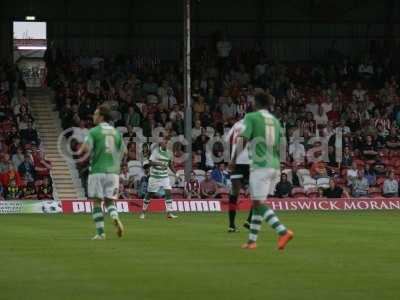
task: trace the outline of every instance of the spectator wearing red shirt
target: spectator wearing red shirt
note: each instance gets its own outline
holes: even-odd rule
[[[50,171],[52,168],[51,162],[50,161],[45,159],[43,152],[41,150],[37,150],[35,156],[34,154],[33,158],[37,179],[41,180],[50,176]]]
[[[11,181],[15,180],[16,185],[17,187],[21,187],[23,186],[23,182],[22,181],[21,176],[14,166],[13,165],[11,161],[10,161],[6,170],[0,174],[0,178],[1,184],[5,187],[9,186],[11,182]]]

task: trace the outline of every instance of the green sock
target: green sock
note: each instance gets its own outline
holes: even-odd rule
[[[172,200],[171,196],[166,196],[165,199],[166,212],[171,212],[172,210]]]
[[[250,222],[250,227],[249,238],[248,243],[253,243],[257,241],[258,234],[261,228],[261,226],[263,218],[263,214],[265,211],[265,207],[261,206],[257,206],[257,207],[252,208],[252,212]]]
[[[96,230],[97,234],[100,235],[104,234],[104,218],[102,210],[100,206],[96,206],[96,204],[93,208],[92,215],[93,221],[95,222]]]
[[[270,225],[270,227],[274,229],[278,235],[282,235],[286,234],[287,230],[285,226],[282,224],[280,222],[278,218],[275,214],[273,210],[265,206],[265,210],[263,215],[263,219]]]
[[[111,204],[107,207],[107,210],[109,215],[113,220],[118,219],[118,213],[114,204],[113,203]]]

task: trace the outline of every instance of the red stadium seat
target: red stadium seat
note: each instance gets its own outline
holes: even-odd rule
[[[382,187],[385,180],[385,177],[378,177],[376,181],[376,185],[381,188]]]
[[[382,196],[381,189],[378,187],[373,187],[369,188],[369,191],[368,191],[371,197],[380,197]]]

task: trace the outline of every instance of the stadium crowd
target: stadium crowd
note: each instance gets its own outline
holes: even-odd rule
[[[251,50],[235,49],[228,40],[217,42],[215,49],[194,48],[192,62],[193,162],[194,170],[188,182],[182,182],[184,143],[176,143],[173,148],[174,164],[177,174],[170,174],[174,185],[174,197],[223,197],[228,195],[230,183],[227,167],[229,156],[224,153],[223,139],[234,123],[253,109],[254,97],[258,94],[265,94],[272,104],[271,111],[280,119],[284,129],[286,159],[282,164],[282,176],[277,181],[275,197],[299,197],[303,196],[336,198],[341,197],[398,196],[398,178],[400,174],[400,107],[397,62],[377,51],[350,58],[334,52],[316,62],[281,62],[271,59],[258,42]],[[161,62],[157,57],[149,58],[125,55],[106,57],[99,55],[94,57],[65,55],[59,50],[53,61],[47,61],[49,86],[55,90],[55,109],[59,114],[64,129],[72,128],[72,147],[77,150],[93,124],[91,117],[98,104],[106,103],[113,109],[113,123],[123,134],[129,152],[123,163],[120,178],[120,198],[144,197],[149,173],[147,162],[151,151],[150,138],[157,127],[164,127],[170,136],[180,138],[184,135],[183,91],[183,67],[181,63]],[[25,85],[15,65],[1,63],[0,68],[0,97],[1,111],[0,158],[1,198],[45,198],[51,195],[51,163],[44,158],[25,91]],[[88,173],[87,161],[78,160],[77,166],[85,187]],[[144,136],[144,143],[136,143],[137,136]],[[206,145],[211,139],[217,140],[211,148]]]
[[[0,200],[19,199],[52,199],[52,181],[50,176],[51,162],[46,159],[41,147],[41,142],[38,134],[35,128],[35,121],[32,115],[29,104],[29,100],[26,94],[26,87],[21,73],[16,65],[5,62],[0,62]]]
[[[172,179],[175,183],[175,196],[204,197],[226,195],[230,182],[222,143],[215,143],[211,150],[205,146],[211,138],[223,138],[235,122],[252,110],[255,94],[264,93],[274,105],[270,109],[282,121],[287,141],[287,160],[282,165],[283,174],[276,188],[276,197],[307,196],[337,197],[348,196],[359,197],[383,195],[389,197],[398,195],[398,180],[400,161],[400,141],[399,137],[400,109],[398,77],[394,64],[390,58],[371,53],[352,59],[336,55],[334,59],[326,59],[319,63],[283,63],[270,59],[259,44],[251,50],[238,52],[228,41],[218,43],[214,52],[204,48],[194,49],[192,76],[193,122],[193,161],[194,171],[189,182],[181,182],[171,173]],[[128,147],[128,155],[122,166],[121,181],[121,198],[143,197],[148,174],[146,163],[150,153],[150,143],[144,143],[137,154],[137,146],[133,139],[137,134],[134,128],[139,127],[144,137],[150,138],[155,127],[164,127],[173,138],[184,134],[183,91],[183,68],[181,63],[160,63],[157,58],[150,59],[121,55],[113,58],[101,57],[64,57],[62,64],[53,71],[52,84],[56,91],[56,103],[64,129],[72,126],[77,148],[92,125],[91,116],[99,103],[107,103],[113,110],[114,125],[122,132]],[[174,145],[174,166],[182,175],[184,166],[182,158],[184,147],[179,143]],[[83,180],[87,175],[86,164],[79,164]],[[211,154],[220,159],[218,163],[214,162]]]

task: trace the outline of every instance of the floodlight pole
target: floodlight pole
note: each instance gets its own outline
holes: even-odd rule
[[[187,182],[190,178],[190,176],[192,169],[192,112],[191,89],[191,0],[183,0],[184,8],[184,49],[183,53],[184,65],[184,105],[185,113],[184,117],[185,121],[185,130],[186,150],[185,173],[185,178]]]

